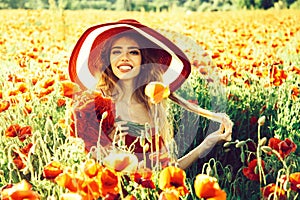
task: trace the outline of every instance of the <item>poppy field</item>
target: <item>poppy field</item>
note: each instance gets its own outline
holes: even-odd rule
[[[164,13],[122,12],[87,10],[81,11],[40,10],[1,10],[0,55],[0,199],[165,199],[205,199],[209,200],[234,199],[260,199],[281,200],[298,199],[300,190],[300,25],[300,12],[295,10],[241,11],[206,13]],[[80,92],[80,88],[68,79],[68,62],[72,49],[83,32],[92,25],[114,21],[124,18],[133,18],[148,26],[159,30],[173,41],[178,42],[192,63],[192,73],[177,93],[204,108],[217,112],[226,112],[234,123],[232,141],[218,144],[206,156],[201,158],[185,171],[175,166],[166,166],[159,171],[147,169],[135,171],[137,163],[133,155],[125,152],[115,151],[103,158],[92,159],[90,154],[85,152],[83,140],[75,136],[72,115],[74,107],[73,95]],[[209,120],[198,116],[170,103],[170,112],[172,116],[177,144],[177,155],[182,155],[200,143],[217,125]]]

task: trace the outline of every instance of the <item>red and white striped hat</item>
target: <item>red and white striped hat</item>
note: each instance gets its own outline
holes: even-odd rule
[[[79,39],[72,52],[69,63],[69,74],[72,81],[78,84],[84,89],[95,89],[98,81],[95,75],[95,71],[89,64],[91,57],[91,51],[99,45],[103,44],[109,38],[125,31],[133,31],[146,38],[160,48],[160,53],[153,55],[159,57],[155,59],[158,65],[163,67],[164,72],[163,77],[163,83],[169,86],[171,92],[173,92],[180,87],[183,82],[187,79],[191,71],[191,65],[186,55],[172,42],[158,32],[142,24],[135,20],[129,19],[126,19],[115,22],[102,24],[91,27],[85,31]],[[161,53],[162,51],[166,53]]]

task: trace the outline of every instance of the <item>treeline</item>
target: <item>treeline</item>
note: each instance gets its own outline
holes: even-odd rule
[[[212,11],[227,10],[250,9],[268,9],[274,7],[280,9],[290,8],[295,9],[300,9],[300,0],[0,0],[0,9],[53,9],[57,8],[67,10],[93,9],[110,10],[144,11],[156,11],[154,12],[167,11],[179,8],[186,11]]]

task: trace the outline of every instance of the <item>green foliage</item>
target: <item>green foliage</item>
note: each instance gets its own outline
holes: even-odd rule
[[[274,7],[281,9],[286,8],[299,9],[299,0],[285,0],[281,1],[273,0],[206,0],[178,0],[180,1],[172,0],[135,0],[137,1],[129,0],[52,0],[0,0],[0,9],[16,9],[20,8],[27,9],[47,9],[51,7],[51,4],[54,5],[53,2],[61,9],[68,9],[72,10],[87,9],[113,10],[126,11],[154,11],[159,12],[165,10],[170,10],[175,7],[181,7],[186,10],[193,11],[216,11],[223,10],[221,11],[240,9],[250,9],[254,8],[259,9],[268,9]]]
[[[300,0],[297,0],[291,4],[290,7],[292,9],[300,9]]]

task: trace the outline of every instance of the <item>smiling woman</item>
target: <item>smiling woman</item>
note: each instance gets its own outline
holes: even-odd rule
[[[153,102],[145,93],[146,86],[150,83],[155,82],[167,89],[169,95],[160,95],[170,99],[182,106],[188,109],[211,119],[218,120],[221,124],[219,130],[209,135],[200,145],[178,160],[180,167],[186,168],[201,156],[205,155],[216,143],[222,140],[230,141],[233,123],[226,114],[215,114],[192,105],[187,101],[179,97],[174,93],[189,76],[191,69],[191,65],[187,57],[177,46],[164,36],[152,29],[141,24],[134,20],[122,20],[118,22],[103,24],[92,27],[86,31],[77,43],[71,56],[69,70],[71,80],[78,83],[83,89],[97,90],[104,96],[112,99],[115,109],[115,127],[118,129],[107,133],[105,141],[111,141],[113,145],[116,142],[120,148],[124,143],[128,150],[136,154],[140,161],[146,160],[148,167],[152,167],[154,160],[162,162],[161,165],[166,166],[167,162],[174,159],[166,159],[169,145],[172,144],[173,130],[169,123],[166,111],[167,100],[161,100],[157,102]],[[98,132],[93,134],[79,128],[80,120],[91,123],[81,118],[76,120],[77,128],[77,134],[88,142],[94,141],[95,147],[98,140],[91,135],[98,136]],[[135,126],[150,127],[140,131],[136,136],[130,128],[131,124]],[[149,159],[152,160],[151,166],[149,166]]]

